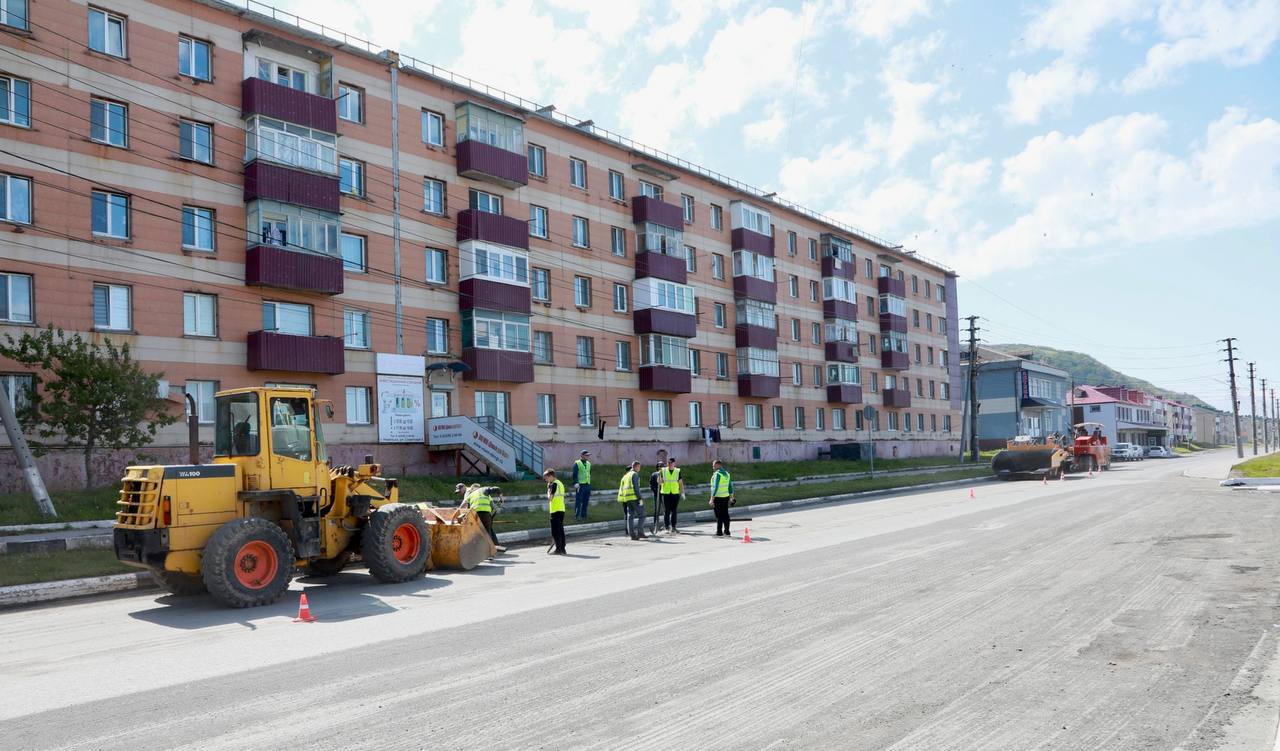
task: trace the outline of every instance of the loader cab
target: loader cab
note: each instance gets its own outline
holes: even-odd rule
[[[326,451],[320,429],[319,404],[310,389],[275,389],[251,388],[220,392],[216,396],[214,463],[233,463],[240,467],[244,490],[291,489],[303,496],[314,496],[322,483],[327,487],[329,479]]]

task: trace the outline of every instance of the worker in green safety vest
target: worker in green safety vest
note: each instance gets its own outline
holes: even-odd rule
[[[581,450],[579,459],[574,462],[572,470],[572,481],[575,493],[575,517],[581,519],[587,519],[592,490],[590,452],[586,450]]]
[[[475,484],[466,489],[460,483],[457,488],[463,492],[463,502],[468,505],[475,513],[495,546],[501,548],[493,528],[493,520],[494,504],[493,495],[501,495],[501,489],[496,486],[485,487]]]
[[[542,475],[547,484],[547,497],[549,505],[550,521],[552,544],[548,549],[548,554],[561,555],[566,555],[565,532],[564,528],[565,506],[564,500],[565,490],[564,483],[557,479],[555,469],[547,469]]]
[[[639,475],[640,461],[633,461],[628,472],[622,477],[618,492],[617,500],[624,505],[625,527],[632,541],[647,537],[643,530],[645,516],[641,500],[641,488]]]
[[[684,480],[681,476],[681,471],[677,466],[677,460],[673,457],[667,459],[667,467],[661,471],[660,480],[660,492],[662,496],[664,508],[664,528],[671,533],[678,533],[677,524],[678,505],[685,492]]]
[[[730,528],[729,507],[736,503],[731,476],[729,472],[724,469],[722,461],[717,459],[713,463],[709,504],[714,509],[716,520],[716,536],[730,536]]]

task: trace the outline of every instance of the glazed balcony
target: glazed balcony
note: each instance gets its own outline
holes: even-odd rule
[[[829,299],[823,301],[823,308],[824,318],[834,318],[852,321],[857,321],[857,308],[856,304],[842,300]]]
[[[907,321],[906,317],[889,313],[881,313],[879,316],[879,322],[881,333],[890,332],[907,333]]]
[[[652,197],[640,195],[633,197],[631,202],[633,222],[637,224],[649,222],[666,227],[678,229],[684,227],[683,212],[681,208]]]
[[[776,330],[757,325],[745,324],[736,325],[735,332],[736,348],[751,347],[769,350],[776,350],[778,336]]]
[[[649,391],[675,393],[692,393],[690,370],[666,366],[642,366],[638,368],[639,376],[639,388],[643,391]]]
[[[531,314],[531,293],[529,287],[483,278],[470,278],[461,280],[459,287],[459,310],[477,309],[507,312],[527,315]]]
[[[683,284],[687,283],[687,267],[685,259],[654,252],[638,252],[635,257],[635,275],[637,279],[649,277],[656,278]]]
[[[777,286],[775,282],[748,275],[742,275],[733,277],[734,292],[735,297],[755,300],[772,304],[777,304]]]
[[[887,351],[882,351],[880,356],[882,368],[892,370],[906,370],[909,366],[909,358],[907,352]]]
[[[469,240],[480,240],[525,250],[529,248],[529,230],[526,222],[515,218],[472,209],[465,209],[457,213],[456,241],[462,242]]]
[[[341,294],[344,290],[344,275],[343,262],[340,258],[270,245],[255,245],[247,250],[245,265],[245,285],[270,287],[331,295]]]
[[[831,277],[842,278],[848,280],[854,280],[856,276],[856,264],[849,262],[839,261],[835,256],[824,256],[821,260],[821,271],[823,277]]]
[[[254,77],[242,80],[242,118],[260,115],[331,133],[337,133],[337,108],[333,99],[284,86]]]
[[[272,331],[255,331],[249,333],[247,340],[247,369],[253,371],[280,371],[337,375],[345,372],[344,342],[340,337],[294,335]]]
[[[780,378],[776,376],[758,375],[740,375],[737,380],[739,397],[748,398],[778,398],[780,391]]]
[[[462,361],[471,368],[464,374],[467,381],[487,381],[513,383],[529,383],[534,381],[532,352],[525,352],[469,347],[464,347],[462,351]]]
[[[827,397],[828,403],[854,404],[861,404],[863,399],[862,386],[854,384],[830,384],[826,387]]]
[[[526,185],[528,181],[528,163],[526,154],[513,152],[482,141],[467,139],[456,145],[457,173],[461,176],[489,182],[511,189]]]
[[[633,316],[633,325],[636,334],[660,334],[684,338],[691,338],[697,335],[697,321],[694,315],[656,308],[634,309]]]
[[[907,408],[911,406],[911,397],[910,392],[904,389],[887,389],[882,392],[883,406],[887,408]]]
[[[339,177],[321,174],[257,159],[244,166],[243,201],[248,202],[260,199],[270,200],[297,205],[335,214],[340,211]]]
[[[905,282],[892,277],[885,276],[877,277],[877,287],[879,294],[887,294],[905,298]]]
[[[858,345],[853,342],[845,341],[835,341],[833,342],[826,342],[824,346],[824,353],[826,361],[849,363],[857,363],[859,359]]]
[[[774,241],[772,235],[766,235],[743,228],[738,228],[731,231],[732,250],[748,250],[761,255],[774,256]]]

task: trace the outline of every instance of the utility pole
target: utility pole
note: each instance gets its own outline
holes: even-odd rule
[[[969,316],[965,318],[969,323],[968,331],[969,335],[969,376],[968,380],[969,418],[969,434],[970,458],[973,463],[977,463],[979,456],[979,450],[977,440],[977,416],[979,405],[976,394],[976,380],[978,364],[978,358],[976,350],[977,342],[976,334],[980,330],[976,325],[977,316]]]
[[[1243,458],[1243,448],[1240,429],[1239,402],[1237,396],[1236,378],[1234,368],[1235,357],[1233,351],[1234,337],[1229,337],[1223,340],[1227,345],[1225,351],[1228,355],[1226,361],[1229,366],[1230,390],[1234,422],[1234,430],[1237,458]]]
[[[6,432],[20,468],[25,476],[27,483],[41,513],[55,519],[57,514],[43,481],[31,451],[16,417],[13,407],[10,403],[9,396],[4,390],[0,388],[0,419]]]
[[[1251,415],[1252,452],[1255,457],[1258,453],[1257,415],[1254,382],[1255,378],[1255,362],[1248,363],[1249,374],[1251,405]]]
[[[1270,431],[1268,421],[1267,390],[1266,378],[1260,378],[1261,385],[1262,403],[1263,429],[1263,443],[1264,453],[1270,453]]]

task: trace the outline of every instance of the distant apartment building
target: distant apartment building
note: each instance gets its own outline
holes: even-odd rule
[[[979,406],[977,424],[979,445],[983,448],[1003,447],[1009,439],[1019,436],[1042,437],[1067,431],[1069,414],[1066,400],[1069,389],[1069,375],[1066,371],[1037,362],[1029,355],[1010,354],[979,346],[976,393]],[[962,355],[962,376],[966,378],[970,364],[965,351]]]
[[[1110,443],[1125,442],[1146,446],[1151,445],[1169,446],[1171,433],[1165,415],[1167,408],[1161,401],[1142,391],[1122,386],[1086,386],[1075,386],[1071,393],[1072,423],[1093,422],[1102,424],[1102,431]]]
[[[4,240],[0,240],[3,334],[50,324],[131,345],[136,357],[196,400],[204,441],[210,441],[215,390],[268,383],[310,386],[335,405],[334,424],[324,426],[336,460],[349,462],[372,450],[400,472],[432,465],[423,423],[455,414],[497,422],[543,447],[547,464],[562,464],[588,446],[605,462],[646,458],[658,447],[702,458],[715,428],[716,453],[738,460],[815,457],[828,443],[873,435],[904,456],[955,451],[960,409],[956,279],[953,270],[758,189],[537,104],[345,35],[323,36],[264,6],[189,0],[118,0],[97,5],[53,0],[4,5],[24,10],[0,15],[0,89],[9,93],[0,123],[8,153],[0,155]],[[186,434],[178,427],[164,431],[151,455],[177,458]],[[1019,420],[1045,414],[1036,402],[1018,407]],[[6,384],[22,384],[29,375],[7,367]]]

